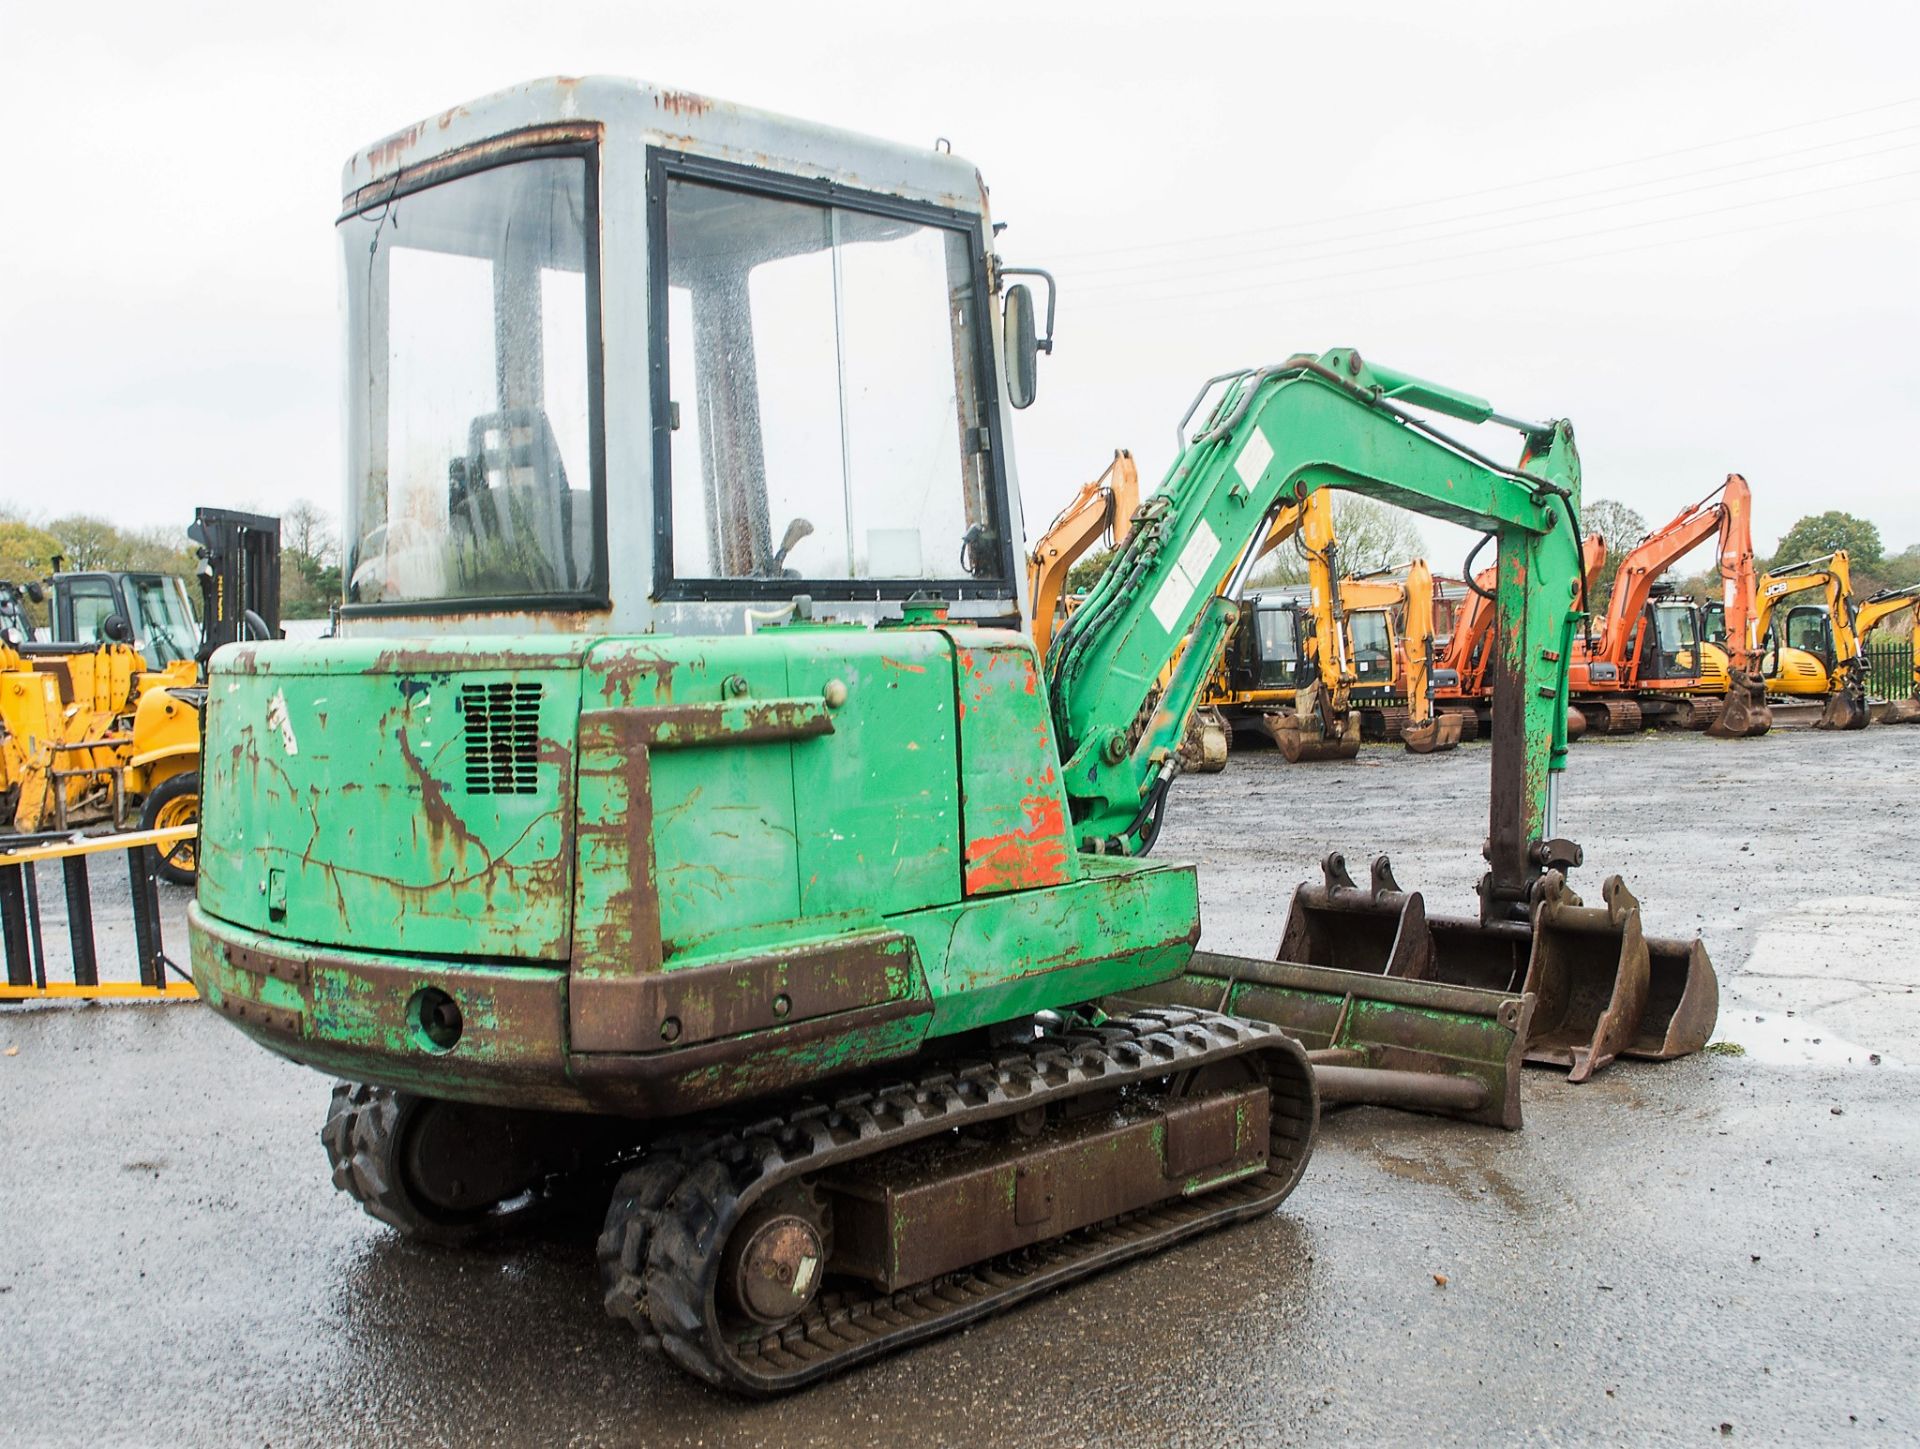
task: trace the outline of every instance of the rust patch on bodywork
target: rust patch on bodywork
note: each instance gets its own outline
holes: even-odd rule
[[[877,1022],[925,1010],[927,1002],[909,939],[893,932],[857,939],[835,941],[674,971],[575,980],[570,994],[569,1013],[573,1051],[639,1053],[681,1051],[705,1042],[871,1008]]]
[[[714,101],[696,93],[681,91],[660,91],[655,96],[656,106],[675,115],[688,119],[700,117],[712,109]]]
[[[424,131],[424,122],[416,124],[383,140],[365,152],[370,172],[376,174],[399,165],[401,160],[419,141]]]
[[[575,122],[532,127],[499,136],[431,158],[415,166],[401,167],[401,163],[425,135],[427,123],[423,121],[382,141],[365,153],[373,178],[343,198],[341,219],[391,199],[398,190],[428,185],[457,169],[469,167],[475,162],[537,146],[600,141],[603,129],[599,123]],[[448,633],[459,633],[463,620],[493,617],[476,611],[473,615],[448,614],[435,616],[435,629]],[[379,175],[382,170],[392,171],[391,175]]]

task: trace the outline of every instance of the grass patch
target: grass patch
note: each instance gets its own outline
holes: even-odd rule
[[[1745,1047],[1735,1042],[1721,1040],[1709,1042],[1703,1049],[1705,1052],[1717,1055],[1736,1057],[1743,1056],[1747,1053]]]

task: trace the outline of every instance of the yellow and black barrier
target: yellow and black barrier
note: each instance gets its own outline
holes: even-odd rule
[[[193,1000],[197,995],[190,978],[166,954],[162,933],[155,850],[197,836],[197,824],[170,828],[90,837],[21,837],[0,848],[0,936],[4,937],[6,981],[0,988],[0,1003],[56,999]],[[120,851],[127,856],[138,970],[138,982],[100,981],[87,856]],[[37,871],[40,862],[60,861],[65,889],[73,981],[49,981],[41,925]]]

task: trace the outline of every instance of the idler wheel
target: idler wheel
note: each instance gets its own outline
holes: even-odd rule
[[[775,1327],[802,1313],[819,1292],[831,1246],[822,1207],[809,1191],[797,1189],[779,1194],[775,1200],[755,1210],[736,1232],[723,1258],[720,1280],[731,1307],[758,1323]]]

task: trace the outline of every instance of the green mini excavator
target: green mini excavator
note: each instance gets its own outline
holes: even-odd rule
[[[212,660],[194,968],[207,1002],[263,1046],[340,1078],[322,1133],[337,1185],[401,1233],[454,1245],[511,1228],[586,1190],[601,1192],[604,1304],[680,1367],[750,1394],[786,1390],[1204,1230],[1271,1211],[1301,1179],[1322,1096],[1392,1100],[1518,1125],[1500,1046],[1479,1080],[1464,1048],[1430,1090],[1386,1081],[1419,1043],[1354,1045],[1380,1014],[1482,1016],[1503,1042],[1580,1069],[1624,1049],[1667,1055],[1680,1037],[1645,1038],[1647,954],[1629,897],[1584,912],[1563,881],[1579,850],[1554,835],[1552,781],[1564,763],[1567,659],[1579,608],[1578,467],[1569,425],[1502,419],[1486,402],[1331,351],[1217,379],[1188,412],[1180,453],[1104,576],[1040,660],[1028,639],[1009,410],[1033,402],[1037,356],[1051,347],[1051,279],[1000,263],[978,173],[946,150],[900,147],[631,81],[552,79],[415,124],[351,158],[342,211],[349,369],[345,595],[335,640],[232,644]],[[1320,488],[1347,489],[1495,535],[1498,561],[1492,809],[1479,921],[1440,930],[1379,864],[1368,898],[1331,864],[1298,966],[1202,956],[1195,869],[1148,855],[1170,803],[1181,733],[1237,608],[1236,563],[1276,511]],[[1556,981],[1543,936],[1634,965],[1620,1020],[1557,1042],[1530,1027]],[[1514,467],[1439,432],[1428,414],[1513,424],[1525,442]],[[1281,1030],[1283,1001],[1346,1004],[1336,1021]]]

